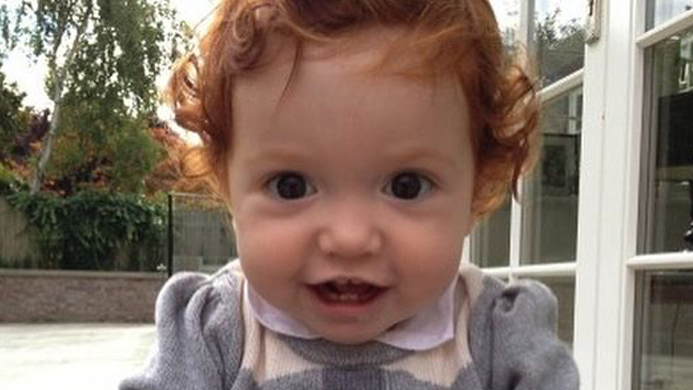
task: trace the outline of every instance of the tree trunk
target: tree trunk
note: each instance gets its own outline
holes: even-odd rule
[[[53,142],[60,120],[60,115],[63,93],[64,84],[68,75],[68,70],[73,60],[88,23],[92,8],[88,8],[83,16],[74,39],[62,66],[58,69],[51,69],[56,76],[55,84],[52,99],[54,103],[54,107],[52,115],[50,128],[44,139],[41,150],[37,159],[36,167],[34,177],[30,189],[32,195],[41,190],[44,179],[44,173],[52,152]],[[54,55],[57,55],[58,47],[54,47]],[[57,61],[52,63],[57,64]]]

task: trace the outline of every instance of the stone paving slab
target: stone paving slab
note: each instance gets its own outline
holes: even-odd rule
[[[155,329],[153,324],[42,324],[36,325],[0,324],[0,389],[5,390],[114,390],[123,378],[142,368],[155,338]]]

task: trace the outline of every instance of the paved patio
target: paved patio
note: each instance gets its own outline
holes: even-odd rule
[[[38,325],[0,324],[0,390],[52,390],[59,389],[82,390],[114,390],[122,378],[142,368],[155,336],[154,325],[92,324],[52,324]]]

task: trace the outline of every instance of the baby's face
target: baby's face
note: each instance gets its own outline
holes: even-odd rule
[[[237,81],[234,93],[234,126],[232,155],[229,163],[230,189],[241,263],[250,284],[262,297],[329,341],[352,344],[371,340],[438,299],[457,274],[463,239],[472,226],[471,203],[474,174],[467,107],[460,84],[451,76],[434,81],[417,81],[383,72],[367,74],[358,66],[376,59],[383,32],[374,31],[339,54],[325,56],[322,48],[309,45],[285,96],[281,97],[291,70],[291,49],[281,49],[278,57],[267,66]]]

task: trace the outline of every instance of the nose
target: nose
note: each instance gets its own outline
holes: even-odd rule
[[[372,209],[352,203],[345,203],[331,209],[326,218],[325,224],[318,238],[318,245],[321,251],[330,257],[343,258],[362,258],[376,255],[383,247],[383,237],[381,229],[377,225],[377,216]]]

